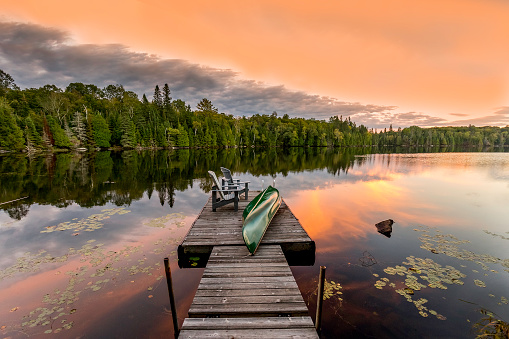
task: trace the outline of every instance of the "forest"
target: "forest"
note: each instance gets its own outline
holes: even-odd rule
[[[71,83],[64,89],[51,85],[35,88],[20,89],[9,74],[0,69],[0,151],[23,151],[32,152],[47,150],[165,148],[186,147],[201,148],[256,147],[286,147],[405,146],[461,146],[488,147],[509,145],[509,127],[443,127],[423,128],[415,126],[395,130],[391,128],[378,131],[337,116],[330,117],[329,121],[300,118],[290,118],[288,114],[279,117],[276,111],[271,114],[255,114],[249,117],[237,117],[219,111],[209,99],[203,98],[194,109],[183,100],[172,98],[168,83],[161,88],[157,84],[150,100],[144,94],[140,100],[136,93],[126,90],[119,83],[100,88],[93,84]]]

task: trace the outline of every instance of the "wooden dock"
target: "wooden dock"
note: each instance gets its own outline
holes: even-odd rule
[[[309,253],[312,249],[314,259],[314,244],[293,214],[284,202],[271,223],[255,255],[250,255],[241,236],[242,220],[242,212],[249,200],[241,200],[238,212],[233,211],[233,206],[225,206],[212,213],[210,198],[179,247],[179,254],[184,256],[204,254],[208,257],[204,273],[189,311],[189,318],[185,319],[178,338],[318,338],[313,322],[285,257],[284,248],[289,253]],[[257,192],[250,192],[251,197],[256,196]]]
[[[243,198],[239,201],[239,207],[236,213],[232,204],[218,208],[216,212],[212,212],[211,197],[208,201],[191,227],[178,249],[180,267],[189,267],[187,257],[205,255],[205,259],[200,264],[204,262],[214,246],[245,246],[241,233],[242,227],[242,212],[252,198],[260,192],[250,191],[248,201]],[[272,220],[262,240],[261,245],[280,245],[290,265],[295,266],[301,265],[309,266],[314,264],[315,256],[315,243],[308,235],[290,209],[283,200],[280,208]]]

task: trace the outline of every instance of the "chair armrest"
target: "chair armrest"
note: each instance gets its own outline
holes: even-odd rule
[[[239,187],[238,183],[225,183],[223,186],[223,188],[230,187]]]
[[[241,189],[237,186],[229,186],[229,188],[227,189],[212,189],[212,191],[219,192],[231,192],[238,191]]]

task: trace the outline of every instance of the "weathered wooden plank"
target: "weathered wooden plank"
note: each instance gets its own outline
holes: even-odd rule
[[[255,283],[277,283],[290,282],[295,281],[293,276],[275,276],[277,277],[271,276],[273,277],[244,277],[222,278],[210,278],[202,277],[200,284],[225,284],[227,283],[232,284]]]
[[[226,253],[231,254],[231,253],[240,255],[244,254],[245,255],[249,255],[250,253],[247,249],[246,247],[242,248],[232,247],[219,247],[214,251],[213,255],[220,255]],[[259,251],[256,253],[261,255],[267,253],[282,253],[280,246],[275,245],[277,246],[263,246],[263,248],[259,248]]]
[[[214,305],[221,304],[225,305],[240,304],[266,304],[289,303],[304,303],[301,295],[289,295],[291,296],[283,295],[272,295],[268,296],[247,296],[213,297],[211,296],[195,297],[193,301],[193,305]]]
[[[231,273],[225,272],[208,272],[203,274],[203,278],[226,278],[230,279],[235,278],[266,277],[285,276],[293,277],[292,272],[266,272],[260,271],[262,272],[229,272]]]
[[[254,256],[238,255],[233,255],[230,257],[227,255],[215,256],[211,258],[209,256],[209,262],[214,263],[224,262],[226,263],[230,262],[232,264],[241,261],[243,262],[256,264],[257,263],[263,263],[272,262],[274,263],[283,262],[284,257],[280,254],[269,255],[265,254],[265,255]],[[279,257],[274,257],[277,255]]]
[[[229,245],[245,246],[244,240],[240,239],[228,239],[206,238],[200,238],[196,237],[186,241],[185,247],[210,245],[214,246]],[[313,242],[308,241],[306,237],[299,236],[285,235],[277,238],[275,237],[265,236],[262,240],[261,244],[272,244],[283,245],[286,243],[297,243],[310,244],[311,247]]]
[[[307,316],[303,316],[301,317],[262,317],[240,318],[189,318],[185,319],[181,329],[184,330],[216,329],[216,330],[239,329],[286,329],[309,328],[315,328],[311,317]]]
[[[215,266],[207,267],[205,274],[218,273],[230,273],[233,269],[234,271],[241,274],[244,273],[273,272],[279,272],[283,274],[286,273],[292,274],[291,269],[287,266],[278,266],[272,267],[274,266],[262,267],[237,267],[235,268],[228,265],[223,266]]]
[[[254,256],[242,254],[241,255],[235,254],[223,253],[220,255],[209,256],[209,260],[212,264],[220,261],[225,262],[230,260],[233,265],[233,261],[237,261],[241,259],[248,263],[258,263],[265,262],[269,259],[275,262],[282,262],[284,258],[282,254],[276,253],[272,254],[270,253],[258,254]]]
[[[308,315],[308,310],[306,304],[302,302],[303,303],[276,303],[272,304],[268,303],[260,304],[234,304],[230,305],[226,304],[206,305],[202,305],[192,304],[188,312],[190,317],[205,317],[209,316],[228,317],[264,316],[264,317],[284,315],[297,316],[303,316]]]
[[[272,296],[277,295],[284,296],[288,295],[301,296],[300,291],[294,288],[274,288],[274,289],[259,287],[260,288],[244,289],[202,289],[197,290],[195,297],[210,296],[218,297],[247,296]]]
[[[257,283],[243,283],[240,289],[238,284],[231,284],[227,283],[219,284],[200,284],[198,288],[201,289],[224,289],[222,290],[231,289],[229,290],[236,289],[236,290],[243,289],[258,289],[262,288],[273,289],[281,289],[294,288],[298,289],[298,286],[295,281],[291,282]]]
[[[242,239],[242,233],[241,229],[215,228],[207,227],[202,228],[204,229],[195,228],[189,232],[188,236],[197,238],[201,237],[208,238],[219,238],[223,236],[239,237],[239,239]],[[281,228],[276,231],[272,232],[267,231],[266,236],[271,237],[269,235],[283,237],[281,236],[287,235],[298,236],[303,238],[308,239],[307,233],[302,229],[297,229],[294,227],[289,227],[285,228]]]
[[[259,329],[255,331],[251,329],[216,330],[182,330],[180,333],[179,338],[192,339],[197,338],[201,339],[214,338],[226,338],[230,339],[235,338],[237,339],[242,338],[247,338],[256,339],[260,338],[267,339],[265,338],[296,339],[310,339],[312,338],[317,339],[318,336],[315,330],[311,328],[304,328],[302,329]]]

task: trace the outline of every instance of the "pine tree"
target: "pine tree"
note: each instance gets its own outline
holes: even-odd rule
[[[23,133],[21,129],[16,123],[12,108],[8,104],[5,99],[0,97],[0,147],[9,150],[15,150],[23,148],[24,142]]]
[[[169,111],[171,105],[171,101],[172,99],[170,96],[171,92],[167,83],[166,83],[163,88],[163,106],[165,110]]]
[[[162,108],[163,103],[162,100],[161,92],[158,85],[156,85],[154,93],[153,100],[152,102],[159,108]]]
[[[25,127],[25,137],[28,151],[30,151],[36,149],[41,148],[43,143],[41,137],[37,131],[34,123],[30,116],[28,116],[24,119]]]
[[[92,116],[92,123],[93,135],[95,143],[98,147],[110,147],[111,132],[110,131],[107,123],[105,119],[100,115],[97,114]]]
[[[121,146],[127,148],[132,148],[136,147],[136,128],[132,120],[131,120],[126,117],[122,117],[121,126],[122,131],[123,133],[120,142]]]
[[[189,139],[188,134],[185,128],[181,126],[179,126],[179,133],[177,139],[177,145],[180,147],[189,147]]]
[[[94,136],[92,124],[92,120],[93,114],[88,114],[88,112],[87,111],[86,118],[86,137],[87,143],[86,143],[88,148],[93,149],[97,147]]]

